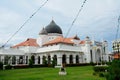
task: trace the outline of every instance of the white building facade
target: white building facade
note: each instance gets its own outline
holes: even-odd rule
[[[88,37],[87,36],[84,40],[80,40],[80,39],[77,35],[73,37],[67,38],[63,37],[62,30],[56,23],[52,20],[49,25],[42,29],[39,34],[39,37],[36,39],[29,38],[25,41],[16,45],[9,49],[5,49],[1,48],[0,51],[0,61],[4,63],[5,64],[17,65],[20,64],[29,64],[29,59],[32,59],[34,64],[43,64],[47,63],[48,64],[52,64],[52,61],[55,61],[56,63],[56,65],[67,64],[72,64],[89,63],[91,62],[95,63],[99,63],[102,61],[108,61],[108,56],[107,41],[98,42],[94,40],[92,40]]]

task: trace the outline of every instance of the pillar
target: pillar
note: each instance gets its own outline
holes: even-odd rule
[[[38,64],[38,56],[36,54],[35,59],[35,64]]]
[[[73,55],[73,64],[76,64],[76,57],[77,56]]]
[[[66,55],[66,64],[69,64],[69,55]]]
[[[43,64],[43,56],[40,56],[40,64]]]
[[[57,55],[57,65],[62,65],[62,55]]]

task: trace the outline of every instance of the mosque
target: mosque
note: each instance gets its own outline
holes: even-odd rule
[[[17,65],[19,64],[23,65],[22,64],[26,65],[29,64],[29,59],[32,59],[34,64],[38,65],[41,64],[45,64],[45,61],[47,64],[51,64],[52,61],[55,61],[56,63],[56,65],[67,64],[73,64],[88,63],[92,62],[95,63],[99,63],[102,61],[107,61],[109,60],[108,55],[108,45],[107,41],[103,41],[99,42],[100,41],[91,40],[90,37],[86,36],[84,40],[82,40],[76,35],[72,37],[67,38],[63,36],[63,33],[61,28],[56,24],[54,20],[53,19],[50,23],[39,32],[39,36],[37,39],[29,38],[26,40],[20,43],[15,45],[8,49],[1,48],[0,51],[0,61],[4,63],[5,64]]]

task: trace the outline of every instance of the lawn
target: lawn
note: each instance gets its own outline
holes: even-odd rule
[[[92,66],[85,66],[81,67],[67,67],[66,70],[68,74],[66,76],[62,76],[58,75],[59,69],[60,68],[35,68],[21,69],[5,70],[0,71],[0,80],[105,80],[105,78],[101,78],[97,76],[93,76],[92,73],[93,73]]]

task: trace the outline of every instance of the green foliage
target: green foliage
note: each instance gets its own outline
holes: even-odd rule
[[[93,75],[97,75],[97,72],[93,72]]]
[[[100,72],[99,75],[99,77],[104,77],[105,76],[103,72]]]
[[[57,62],[53,56],[52,64],[53,68],[56,64],[57,66]]]
[[[34,63],[32,59],[29,59],[29,67],[33,67],[33,63]]]
[[[3,68],[3,64],[4,63],[0,62],[0,67],[1,71]]]
[[[4,64],[7,65],[9,64],[9,59],[10,61],[11,56],[5,56],[4,60]]]
[[[113,61],[110,67],[109,68],[108,74],[106,78],[108,79],[106,80],[120,80],[120,60],[113,60]]]
[[[12,66],[9,64],[5,66],[5,69],[12,69]]]
[[[46,65],[48,64],[48,61],[47,61],[45,56],[43,56],[43,64]]]
[[[108,71],[108,66],[94,66],[93,69],[95,72],[103,72]]]

